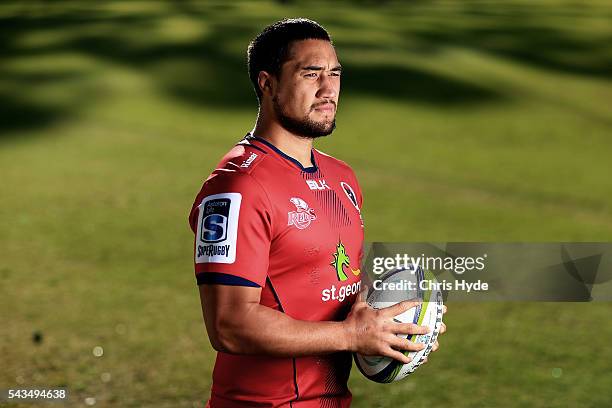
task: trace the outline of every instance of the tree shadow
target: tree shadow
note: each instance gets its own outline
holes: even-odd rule
[[[15,131],[24,131],[47,126],[69,112],[65,109],[37,103],[17,97],[13,94],[0,91],[0,98],[3,102],[3,106],[0,110],[0,141],[14,137],[18,137]]]
[[[469,104],[485,103],[495,101],[499,101],[503,99],[502,95],[493,90],[470,83],[429,72],[400,66],[384,65],[372,65],[364,66],[348,64],[345,75],[343,71],[342,84],[343,92],[367,96],[372,96],[432,105],[441,107],[462,106]]]
[[[86,30],[93,25],[108,21],[109,16],[104,13],[60,10],[60,7],[49,9],[47,13],[28,13],[28,7],[24,6],[12,15],[1,15],[4,10],[0,9],[0,98],[2,105],[0,112],[0,142],[17,139],[22,136],[20,132],[48,127],[61,120],[76,116],[81,108],[85,107],[89,99],[85,95],[88,90],[79,86],[87,83],[88,70],[59,67],[45,62],[37,62],[36,57],[43,57],[70,50],[66,45],[53,45],[35,46],[24,44],[23,38],[33,32],[59,33],[71,30]],[[127,26],[147,19],[140,16],[116,16],[113,23]],[[16,61],[20,62],[20,58],[32,58],[32,63],[21,70],[11,64]],[[50,86],[56,89],[65,89],[60,98],[52,100],[48,96]],[[25,66],[22,60],[20,66]]]
[[[464,3],[464,7],[458,14],[457,21],[472,21],[470,25],[441,21],[441,24],[419,29],[408,29],[404,31],[405,38],[421,40],[432,47],[456,45],[511,59],[520,63],[549,71],[609,79],[612,74],[612,54],[610,46],[612,42],[612,30],[603,31],[597,35],[591,34],[586,36],[574,26],[567,26],[568,17],[577,16],[576,11],[563,12],[563,8],[552,10],[548,8],[540,9],[526,5],[522,8],[500,6],[497,10],[488,6],[475,6],[469,3]],[[561,20],[554,20],[555,16]]]
[[[17,72],[5,69],[0,69],[0,84],[5,83],[0,88],[0,100],[2,100],[2,109],[0,109],[0,142],[20,137],[20,131],[27,131],[48,126],[62,119],[67,118],[76,114],[80,105],[87,100],[82,91],[71,92],[68,98],[62,98],[62,100],[52,100],[48,97],[40,97],[41,89],[46,89],[50,86],[61,87],[74,81],[82,81],[86,74],[82,72],[70,70],[65,70],[50,72]]]
[[[231,19],[232,6],[206,7],[187,2],[176,2],[168,12],[148,12],[127,14],[81,10],[62,10],[58,7],[48,14],[16,14],[0,19],[0,55],[5,59],[74,53],[128,67],[148,77],[169,97],[204,108],[219,109],[244,109],[256,107],[256,99],[246,72],[246,46],[255,34],[269,22],[263,17]],[[441,44],[452,43],[506,56],[539,67],[585,75],[603,76],[609,74],[610,61],[603,51],[604,44],[575,39],[562,32],[547,28],[531,28],[526,24],[509,25],[502,22],[500,27],[489,28],[464,26],[455,29],[432,25],[427,28],[404,30],[403,35],[413,45],[416,38],[422,45],[422,50],[435,49]],[[493,89],[433,72],[393,63],[352,60],[345,67],[342,83],[343,94],[421,103],[442,108],[504,101],[506,97]],[[36,82],[49,83],[60,79],[42,74],[27,79],[28,85],[20,92],[14,87],[0,88],[1,94],[8,107],[0,115],[3,129],[12,131],[47,125],[79,108],[77,104],[60,108],[31,102],[28,93],[36,93]],[[194,19],[208,28],[204,33],[188,41],[171,41],[154,35],[159,24],[172,16],[182,16]],[[21,36],[37,30],[67,34],[59,40],[40,45],[23,45],[20,41]],[[583,64],[559,57],[567,53],[586,56]],[[20,81],[18,73],[8,72],[1,80],[6,82]],[[333,34],[336,23],[341,24],[337,16],[328,28]],[[376,49],[376,45],[364,41],[364,48]],[[419,52],[405,45],[401,52]],[[342,41],[338,45],[338,53],[342,56]],[[235,45],[242,44],[242,53]],[[356,46],[347,41],[347,47]],[[384,43],[379,48],[385,52]],[[34,116],[40,120],[30,120]]]

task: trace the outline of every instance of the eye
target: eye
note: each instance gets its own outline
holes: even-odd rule
[[[313,72],[311,73],[305,74],[305,77],[312,78],[316,78],[317,76],[317,74]]]
[[[340,77],[341,75],[341,73],[337,71],[334,71],[330,73],[330,76],[336,77]]]

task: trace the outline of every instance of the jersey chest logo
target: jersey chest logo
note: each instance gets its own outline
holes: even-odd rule
[[[288,212],[288,226],[294,225],[297,228],[301,230],[306,228],[310,225],[312,221],[316,220],[316,216],[313,209],[308,206],[308,205],[302,198],[292,197],[289,201],[296,206],[296,211],[292,211]]]
[[[350,266],[350,259],[346,251],[345,247],[341,241],[339,241],[334,254],[332,263],[330,264],[334,269],[337,275],[338,281],[345,281],[349,278],[344,269],[346,267],[356,276],[360,275],[360,268],[354,269]]]
[[[319,180],[315,180],[307,179],[306,182],[310,190],[322,190],[331,189],[327,184],[325,180],[323,179]]]

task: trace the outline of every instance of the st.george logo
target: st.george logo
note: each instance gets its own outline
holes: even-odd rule
[[[222,199],[214,199],[206,202],[202,209],[203,213],[201,232],[201,241],[208,243],[215,243],[223,241],[227,238],[227,227],[230,209],[231,200],[224,198]]]
[[[338,281],[344,281],[348,279],[348,276],[343,268],[346,267],[356,276],[360,275],[360,268],[354,269],[350,266],[350,259],[344,246],[340,240],[336,248],[336,251],[333,255],[333,260],[331,264],[330,264],[334,269],[337,275]]]
[[[316,216],[314,212],[314,209],[310,208],[306,202],[300,198],[293,197],[289,201],[296,206],[296,211],[292,211],[288,212],[288,226],[294,225],[296,227],[301,230],[306,228],[310,225],[312,221],[316,220]]]

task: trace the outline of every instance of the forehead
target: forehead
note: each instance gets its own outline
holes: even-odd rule
[[[285,64],[295,69],[299,69],[305,66],[319,66],[330,69],[333,68],[339,64],[335,50],[331,43],[325,40],[309,39],[307,40],[294,41],[290,46],[288,58]]]

